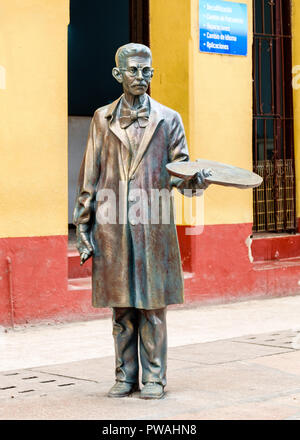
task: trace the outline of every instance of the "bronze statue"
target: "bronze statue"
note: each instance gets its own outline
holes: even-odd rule
[[[77,227],[77,244],[82,264],[93,255],[92,272],[92,303],[94,307],[109,307],[113,309],[113,334],[115,342],[116,382],[109,392],[109,397],[124,397],[139,389],[139,375],[138,348],[142,367],[142,381],[144,385],[139,396],[145,399],[157,399],[163,397],[166,383],[167,346],[166,323],[166,306],[183,303],[183,277],[172,203],[170,207],[169,222],[165,222],[160,211],[164,202],[159,198],[159,214],[155,221],[149,220],[150,203],[153,192],[164,190],[171,191],[174,186],[181,192],[190,189],[190,196],[197,195],[209,185],[205,181],[205,173],[201,170],[185,180],[168,174],[166,164],[190,160],[182,121],[179,114],[152,99],[146,92],[153,75],[151,49],[141,44],[130,43],[119,48],[116,54],[116,65],[112,72],[113,76],[123,87],[123,95],[112,103],[96,110],[91,123],[86,149],[79,175],[78,193],[74,214],[74,223]],[[147,196],[135,211],[136,195],[138,191]],[[148,213],[148,219],[141,213],[143,205]]]

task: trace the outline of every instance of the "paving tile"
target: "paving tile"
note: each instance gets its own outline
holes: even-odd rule
[[[43,366],[30,369],[32,371],[38,371],[45,372],[51,374],[55,374],[68,376],[77,378],[81,379],[92,380],[99,383],[106,382],[111,383],[114,379],[114,357],[108,356],[109,357],[90,359],[55,365]]]
[[[28,370],[17,370],[9,372],[4,372],[0,373],[0,400],[15,399],[21,399],[27,397],[47,395],[68,387],[73,387],[83,382],[83,381],[77,379],[56,375],[57,376],[41,372],[35,372]]]
[[[31,372],[39,372],[56,375],[61,375],[73,378],[89,380],[92,380],[98,383],[105,383],[108,389],[115,381],[114,370],[114,357],[110,357],[103,358],[91,359],[75,362],[57,365],[43,366],[30,369]],[[180,371],[195,367],[202,367],[195,362],[187,362],[184,360],[173,359],[169,358],[168,363],[168,374],[174,371]],[[201,366],[205,368],[205,365]]]
[[[130,398],[116,399],[108,399],[107,392],[114,381],[114,357],[110,356],[55,365],[51,365],[21,370],[13,370],[0,373],[0,398],[0,419],[104,419],[108,420],[143,419],[221,419],[250,419],[277,420],[285,419],[298,420],[300,404],[300,350],[239,341],[229,340],[173,347],[169,350],[167,394],[165,398],[158,401],[141,401],[137,392]],[[260,335],[259,341],[272,336]],[[282,335],[279,331],[278,337],[288,338],[288,334]]]
[[[189,393],[168,391],[165,398],[160,400],[147,401],[138,399],[139,394],[137,392],[131,397],[119,399],[111,399],[106,396],[107,388],[105,384],[88,383],[72,389],[60,391],[41,397],[32,397],[27,400],[27,408],[24,407],[24,400],[8,401],[2,404],[0,399],[0,419],[99,419],[103,420],[146,419],[159,419],[163,417],[175,417],[191,406],[194,410],[205,409],[209,405],[214,405],[216,397],[210,392],[197,392]]]
[[[290,349],[267,346],[264,346],[232,341],[233,340],[225,341],[219,341],[200,344],[195,344],[179,347],[171,348],[168,355],[170,360],[175,359],[180,359],[189,362],[195,362],[203,364],[208,364],[210,365],[250,359],[262,356],[267,356],[288,351]]]
[[[213,392],[217,393],[216,399],[220,401],[226,398],[232,401],[243,400],[254,400],[258,401],[267,398],[275,397],[281,393],[291,393],[300,391],[300,384],[299,377],[259,365],[252,364],[248,364],[247,361],[215,365],[210,365],[209,368],[190,368],[186,373],[178,371],[174,371],[169,374],[169,384],[182,384],[182,388],[188,392],[195,390]]]
[[[171,417],[168,419],[197,420],[289,420],[299,420],[299,408],[279,405],[277,405],[272,402],[265,402],[261,404],[254,403],[238,404],[232,406],[213,408],[201,411],[192,411],[180,414]]]
[[[232,341],[257,345],[286,348],[296,350],[300,350],[300,330],[287,330],[285,331],[278,331],[272,332],[256,335],[248,335],[237,338],[232,339]]]
[[[273,403],[276,404],[283,406],[287,406],[298,409],[298,413],[300,410],[300,389],[298,392],[292,393],[282,393],[278,396],[277,397],[273,397],[269,400]]]
[[[257,358],[253,362],[254,364],[263,366],[281,371],[288,374],[297,375],[300,384],[300,351],[296,351],[292,352],[277,354],[272,356]]]

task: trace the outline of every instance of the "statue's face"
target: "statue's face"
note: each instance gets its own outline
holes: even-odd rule
[[[113,75],[119,82],[123,84],[124,91],[133,95],[140,95],[144,94],[147,90],[152,78],[153,74],[153,70],[151,66],[151,58],[144,56],[131,56],[126,58],[126,66],[122,66],[113,69]]]

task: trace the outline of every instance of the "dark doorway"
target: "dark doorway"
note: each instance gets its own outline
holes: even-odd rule
[[[150,46],[149,21],[149,0],[130,0],[130,38],[131,42],[134,42],[144,44]]]
[[[68,32],[68,73],[69,135],[69,192],[68,223],[72,224],[72,216],[76,194],[77,178],[85,147],[90,121],[96,109],[113,101],[122,93],[122,88],[113,78],[111,74],[112,69],[115,64],[114,58],[116,50],[121,46],[131,41],[143,43],[149,45],[149,0],[116,0],[112,1],[90,0],[70,0],[70,22]]]

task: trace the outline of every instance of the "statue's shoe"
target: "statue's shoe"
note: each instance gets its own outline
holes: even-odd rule
[[[117,398],[124,397],[128,396],[134,392],[139,390],[139,387],[137,383],[130,383],[126,382],[116,381],[116,382],[113,386],[109,391],[108,393],[108,397],[113,397]]]
[[[159,383],[151,382],[147,382],[140,393],[140,398],[145,399],[159,399],[163,397],[165,393],[164,390],[164,386]]]

